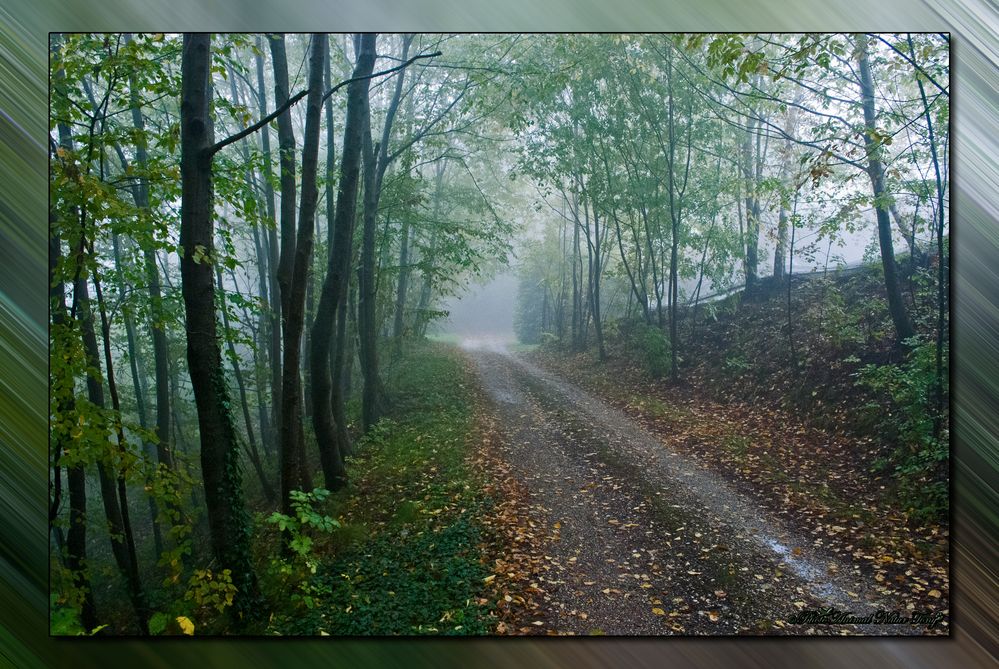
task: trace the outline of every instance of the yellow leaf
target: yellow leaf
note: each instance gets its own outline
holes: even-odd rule
[[[942,594],[938,589],[933,589],[928,592],[929,597],[930,596],[935,598],[939,598],[943,595]]]
[[[717,622],[720,618],[720,614],[716,611],[709,611],[708,615],[710,620],[713,622]]]
[[[192,621],[188,618],[184,616],[178,616],[176,620],[182,632],[186,635],[194,635],[195,627]]]
[[[655,607],[657,608],[652,608],[652,613],[660,616],[665,615],[665,611],[661,608]]]
[[[484,583],[488,583],[492,582],[495,578],[495,575],[492,575],[488,576],[483,579]]]

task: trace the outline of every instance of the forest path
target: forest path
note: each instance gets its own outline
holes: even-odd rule
[[[501,343],[466,342],[466,347],[491,400],[503,438],[502,456],[547,516],[546,522],[554,537],[545,552],[550,568],[542,583],[550,598],[548,627],[560,634],[843,634],[919,634],[916,626],[793,625],[784,622],[800,610],[831,607],[860,616],[899,608],[863,586],[863,579],[856,567],[819,552],[811,538],[796,536],[764,509],[711,471],[667,447],[625,414],[564,380],[508,352]]]

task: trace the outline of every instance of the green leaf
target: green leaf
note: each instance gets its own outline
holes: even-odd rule
[[[148,626],[150,634],[157,635],[162,634],[171,620],[171,616],[162,612],[157,612],[148,620]]]

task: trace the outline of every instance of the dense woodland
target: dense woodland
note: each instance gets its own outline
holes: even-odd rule
[[[948,236],[949,38],[941,35],[488,35],[74,34],[52,36],[50,64],[50,528],[54,634],[334,634],[493,633],[522,628],[497,583],[532,582],[529,559],[494,582],[488,563],[524,537],[510,528],[512,492],[479,470],[498,467],[475,449],[482,440],[481,400],[457,350],[426,341],[446,320],[448,302],[473,283],[514,267],[518,276],[516,334],[558,360],[635,361],[629,372],[663,388],[715,386],[718,397],[792,407],[821,421],[853,422],[855,435],[881,435],[872,447],[912,522],[947,522],[949,266]],[[859,274],[837,277],[836,251],[859,240],[868,246]],[[839,388],[826,407],[860,393],[869,404],[847,417],[817,405],[815,388]]]

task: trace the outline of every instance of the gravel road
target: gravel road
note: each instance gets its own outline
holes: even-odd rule
[[[764,508],[735,489],[715,473],[667,447],[624,414],[564,380],[508,352],[501,342],[469,341],[465,347],[490,398],[503,436],[503,456],[544,512],[554,538],[547,550],[550,569],[541,580],[550,597],[548,626],[559,634],[659,635],[666,634],[846,634],[891,635],[924,633],[920,626],[795,624],[788,621],[801,610],[831,608],[860,617],[881,610],[897,610],[897,606],[866,586],[858,568],[823,552],[810,537],[796,536]]]

